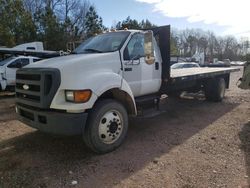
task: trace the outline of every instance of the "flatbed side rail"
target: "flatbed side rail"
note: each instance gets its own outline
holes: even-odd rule
[[[171,71],[171,75],[170,82],[173,83],[178,83],[186,81],[193,81],[202,79],[215,77],[221,75],[229,74],[232,72],[236,72],[240,71],[240,68],[199,68],[199,70],[196,68],[191,68],[193,69],[173,70]]]

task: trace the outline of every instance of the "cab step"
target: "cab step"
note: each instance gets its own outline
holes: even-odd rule
[[[137,118],[153,118],[163,114],[167,112],[164,110],[158,110],[155,108],[150,108],[148,109],[138,110],[138,113]]]

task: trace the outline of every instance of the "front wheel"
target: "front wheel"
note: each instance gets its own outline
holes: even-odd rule
[[[86,145],[92,150],[97,153],[105,153],[110,152],[114,150],[120,146],[124,140],[126,136],[128,128],[128,116],[126,110],[122,104],[114,100],[110,99],[105,99],[107,100],[102,100],[97,103],[92,110],[89,117],[86,127],[84,131],[83,138]]]

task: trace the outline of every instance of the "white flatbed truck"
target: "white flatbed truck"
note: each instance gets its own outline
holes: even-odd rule
[[[88,40],[78,47],[72,55],[64,56],[41,61],[26,67],[17,71],[16,90],[16,110],[21,121],[30,126],[45,132],[57,134],[70,135],[82,135],[84,141],[89,148],[98,153],[104,153],[112,151],[121,145],[126,136],[128,128],[128,116],[139,116],[143,115],[142,111],[152,106],[157,111],[162,94],[172,96],[178,95],[182,91],[197,91],[204,90],[207,100],[219,102],[223,99],[226,88],[229,88],[230,73],[240,69],[234,68],[198,68],[192,69],[170,70],[170,26],[162,26],[145,31],[133,30],[128,30],[105,33],[94,37]]]

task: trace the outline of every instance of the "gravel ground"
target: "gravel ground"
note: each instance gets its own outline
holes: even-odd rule
[[[36,187],[40,188],[53,187],[174,187],[182,188],[201,187],[215,187],[246,188],[250,187],[250,91],[244,91],[237,88],[236,83],[242,72],[232,74],[230,88],[226,94],[225,100],[221,103],[212,103],[204,101],[201,96],[188,97],[179,100],[167,99],[164,105],[165,113],[151,119],[131,119],[128,136],[124,144],[114,152],[103,155],[95,155],[85,147],[80,137],[58,137],[41,133],[28,127],[16,120],[14,109],[14,97],[5,94],[0,94],[0,188],[11,187]]]

